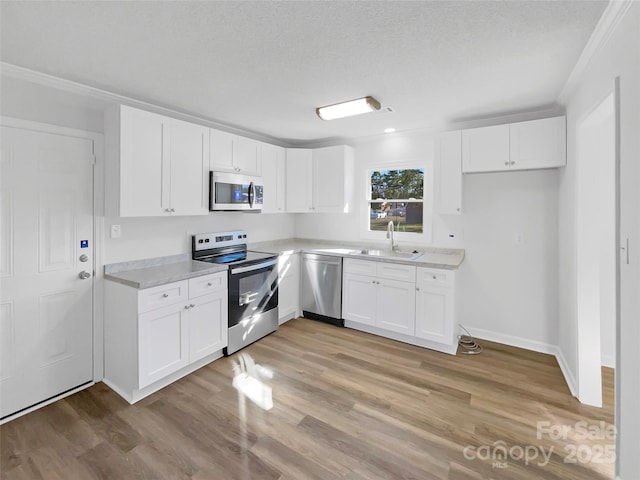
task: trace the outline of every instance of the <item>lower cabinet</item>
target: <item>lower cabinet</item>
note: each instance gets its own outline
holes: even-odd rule
[[[298,316],[300,308],[299,302],[300,290],[300,262],[298,253],[284,254],[279,257],[278,266],[278,279],[279,323],[281,324],[287,321]]]
[[[455,336],[454,293],[454,272],[418,267],[417,272],[416,297],[416,312],[415,335],[420,338],[443,344],[455,344],[456,340]]]
[[[346,326],[413,344],[430,348],[452,354],[456,353],[454,302],[454,271],[354,259],[344,259],[343,291],[343,316]]]
[[[105,383],[132,404],[222,355],[222,349],[227,346],[227,272],[222,272],[142,290],[109,281],[105,282]]]

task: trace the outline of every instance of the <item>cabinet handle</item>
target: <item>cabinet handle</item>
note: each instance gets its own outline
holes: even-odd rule
[[[187,304],[186,306],[185,304],[184,309],[188,310],[190,308]]]
[[[170,213],[170,209],[169,208],[165,208],[164,210],[166,213]]]
[[[190,308],[194,308],[195,306],[195,304],[190,304],[189,306]]]
[[[432,278],[435,280],[438,278],[434,275]]]
[[[416,287],[416,291],[420,291],[420,288],[418,287]]]
[[[170,212],[174,213],[176,211],[174,210],[176,209],[172,208],[171,207]]]
[[[515,164],[515,161],[511,161],[510,164],[513,165]]]
[[[374,280],[371,281],[373,282],[371,283],[376,284],[376,281]]]
[[[509,165],[509,164],[508,160],[507,162],[504,163],[506,167],[507,166]]]
[[[169,296],[169,294],[167,293],[163,293],[162,297],[164,298],[168,298]]]
[[[208,282],[207,285],[209,287],[213,286],[214,285],[210,282]]]

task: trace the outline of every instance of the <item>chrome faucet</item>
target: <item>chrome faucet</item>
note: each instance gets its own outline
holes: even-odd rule
[[[387,238],[390,239],[391,247],[391,251],[395,251],[397,247],[394,240],[394,225],[393,221],[389,221],[387,227]]]

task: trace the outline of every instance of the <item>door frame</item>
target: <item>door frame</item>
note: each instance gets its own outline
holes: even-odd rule
[[[86,388],[102,380],[104,373],[104,330],[104,319],[103,315],[104,307],[103,282],[104,258],[104,135],[100,133],[87,131],[0,115],[0,126],[29,130],[37,132],[67,136],[93,141],[93,154],[94,158],[93,173],[93,237],[94,247],[93,302],[92,322],[93,332],[93,381],[76,389],[69,391],[5,418],[2,424]]]

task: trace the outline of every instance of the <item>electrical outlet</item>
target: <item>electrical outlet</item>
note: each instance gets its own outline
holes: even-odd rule
[[[116,238],[120,238],[121,236],[121,225],[119,225],[113,224],[115,225],[111,225],[110,236],[115,239]]]

